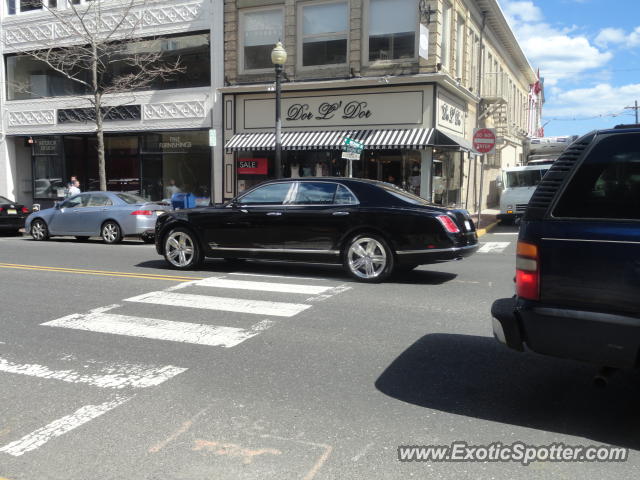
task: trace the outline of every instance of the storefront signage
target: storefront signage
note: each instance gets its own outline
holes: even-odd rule
[[[59,154],[59,139],[62,137],[55,137],[35,137],[32,145],[33,151],[33,156],[55,156]]]
[[[268,174],[268,158],[240,158],[238,161],[238,165],[237,174],[263,175]]]
[[[378,125],[393,126],[423,126],[425,89],[424,91],[372,92],[360,94],[341,94],[335,95],[284,97],[282,101],[282,117],[283,127],[365,127]],[[242,101],[243,109],[241,113],[245,130],[273,128],[274,102],[272,98],[251,99],[247,98]]]
[[[437,115],[438,127],[444,127],[464,137],[465,125],[465,116],[466,118],[465,106],[451,97],[441,92],[438,96]]]

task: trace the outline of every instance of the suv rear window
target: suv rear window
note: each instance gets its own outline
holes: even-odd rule
[[[599,142],[580,166],[559,201],[553,213],[554,217],[615,219],[640,219],[640,133],[611,136]]]

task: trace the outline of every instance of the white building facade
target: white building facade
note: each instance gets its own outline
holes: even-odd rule
[[[135,3],[125,17],[135,23],[136,42],[142,51],[161,52],[163,61],[179,60],[184,71],[156,83],[149,90],[107,95],[104,100],[106,105],[114,107],[104,124],[107,181],[108,189],[137,193],[151,200],[167,199],[176,191],[194,193],[199,204],[221,201],[223,161],[222,138],[222,104],[217,90],[223,84],[223,0],[149,0]],[[95,132],[96,128],[88,112],[90,105],[76,85],[24,53],[54,45],[79,44],[83,41],[68,34],[56,17],[69,8],[88,8],[88,0],[71,0],[73,7],[64,0],[44,0],[45,6],[33,5],[33,0],[0,0],[1,43],[0,52],[4,60],[0,77],[0,195],[28,205],[35,203],[45,207],[62,197],[69,177],[77,176],[83,190],[99,189]],[[123,19],[123,2],[104,0],[93,0],[102,2],[103,19],[107,29]]]

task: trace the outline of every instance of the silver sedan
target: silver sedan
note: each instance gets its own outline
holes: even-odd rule
[[[46,240],[53,236],[74,236],[79,240],[85,240],[93,236],[101,236],[104,242],[111,244],[120,242],[124,236],[138,236],[147,243],[153,242],[154,229],[157,217],[170,210],[170,206],[147,201],[143,198],[129,193],[96,191],[78,194],[66,199],[52,208],[34,212],[25,220],[25,231],[31,234],[35,240]]]

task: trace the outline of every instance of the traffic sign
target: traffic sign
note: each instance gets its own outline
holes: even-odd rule
[[[364,148],[364,144],[348,137],[345,137],[344,141],[343,150],[344,150],[348,152],[361,153],[361,152]]]
[[[342,157],[343,159],[352,160],[359,160],[360,158],[360,153],[345,151],[342,152]]]
[[[480,128],[478,129],[474,129],[473,140],[473,147],[476,152],[480,154],[489,154],[494,152],[496,143],[496,130],[492,128]]]

